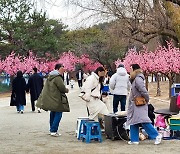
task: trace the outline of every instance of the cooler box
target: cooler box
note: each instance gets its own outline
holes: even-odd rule
[[[177,96],[180,91],[180,83],[174,83],[171,88],[171,96]]]
[[[106,138],[108,138],[112,140],[118,139],[129,140],[128,134],[124,127],[124,123],[125,123],[127,119],[126,116],[121,116],[113,114],[107,114],[109,115],[105,115],[104,118],[105,126],[105,130]]]
[[[176,118],[172,117],[173,118],[169,118],[169,123],[171,131],[172,130],[180,130],[180,118]]]

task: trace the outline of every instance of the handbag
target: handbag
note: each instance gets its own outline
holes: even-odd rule
[[[136,97],[134,99],[136,107],[137,106],[142,106],[146,104],[145,98],[141,96]]]
[[[13,92],[11,95],[10,106],[16,106],[16,94]]]
[[[146,102],[145,98],[141,96],[136,96],[138,97],[134,97],[134,99],[135,105],[138,106],[142,106],[146,104]],[[133,96],[134,96],[133,91],[132,92]]]

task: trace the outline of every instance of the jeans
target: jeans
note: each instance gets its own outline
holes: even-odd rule
[[[24,111],[24,105],[18,104],[20,105],[16,106],[17,111]]]
[[[115,95],[114,93],[113,100],[113,111],[115,114],[118,110],[119,101],[121,104],[121,111],[125,111],[126,99],[126,95]]]
[[[57,112],[51,111],[50,114],[50,132],[57,132],[58,130],[59,124],[62,117],[62,112]]]
[[[148,136],[150,139],[154,139],[158,136],[158,132],[157,131],[153,126],[151,123],[142,123],[142,126],[148,135]],[[139,142],[139,124],[134,124],[136,125],[130,125],[130,136],[131,142]]]

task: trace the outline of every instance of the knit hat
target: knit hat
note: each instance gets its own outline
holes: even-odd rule
[[[123,67],[124,69],[124,65],[123,64],[119,64],[118,68]]]

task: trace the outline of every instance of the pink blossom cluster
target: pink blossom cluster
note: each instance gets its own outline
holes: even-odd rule
[[[167,42],[167,48],[164,46],[160,46],[160,45],[156,48],[154,52],[150,51],[145,47],[140,51],[138,52],[134,49],[130,49],[127,54],[123,61],[121,60],[114,61],[117,67],[120,63],[123,63],[125,66],[128,72],[130,71],[130,65],[135,63],[139,64],[142,69],[146,74],[153,73],[161,73],[165,74],[172,73],[179,74],[180,72],[180,49],[175,47],[174,46],[171,42]]]
[[[37,67],[40,72],[44,72],[47,73],[53,70],[56,63],[62,63],[67,71],[74,71],[77,64],[81,64],[83,66],[83,70],[86,71],[90,70],[90,71],[94,70],[99,66],[101,66],[101,64],[90,59],[88,55],[83,55],[79,57],[77,57],[74,53],[70,52],[65,52],[60,55],[58,59],[53,59],[49,53],[45,54],[46,57],[44,58],[39,58],[30,51],[29,52],[29,56],[25,57],[25,56],[16,55],[14,51],[3,60],[2,60],[0,56],[0,72],[4,71],[10,75],[15,75],[18,70],[24,71],[22,72],[25,73],[29,73],[31,72],[33,67]]]

